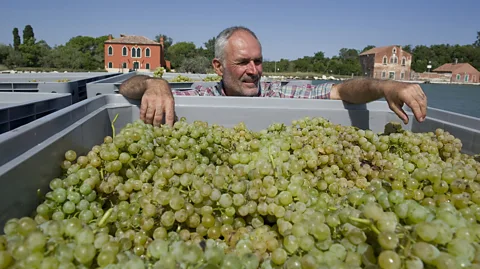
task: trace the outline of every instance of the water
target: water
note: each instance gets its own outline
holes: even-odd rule
[[[480,85],[463,85],[441,84],[419,84],[427,96],[428,102],[428,107],[436,108],[479,118],[480,118]],[[318,84],[330,81],[318,80],[313,82],[313,84]],[[331,81],[332,82],[336,83],[336,81]],[[428,110],[427,112],[427,118],[428,116]]]
[[[428,106],[471,116],[480,118],[480,86],[474,85],[460,85],[438,84],[420,84],[428,99]],[[428,110],[427,115],[428,117]]]

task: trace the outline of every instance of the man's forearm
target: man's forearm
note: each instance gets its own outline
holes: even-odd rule
[[[384,91],[385,87],[389,87],[396,82],[390,81],[380,80],[368,78],[362,78],[358,79],[352,79],[339,84],[335,85],[332,91],[331,98],[345,101],[351,103],[365,103],[380,99],[384,97]]]
[[[124,81],[120,86],[119,89],[120,94],[121,94],[128,98],[135,99],[141,99],[143,95],[147,88],[147,82],[150,80],[161,80],[163,79],[155,78],[145,75],[136,75]]]

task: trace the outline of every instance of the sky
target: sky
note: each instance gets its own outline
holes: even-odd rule
[[[164,34],[172,38],[174,43],[184,41],[193,42],[198,47],[227,27],[237,25],[246,26],[255,32],[262,45],[264,59],[274,61],[284,58],[292,60],[306,56],[311,56],[320,50],[328,57],[336,56],[341,48],[353,48],[361,50],[368,45],[382,46],[393,45],[471,44],[475,41],[477,32],[480,31],[480,0],[458,0],[454,1],[438,0],[406,0],[394,2],[372,0],[368,1],[334,0],[329,1],[283,0],[274,1],[266,0],[223,1],[179,0],[135,1],[119,0],[115,1],[105,0],[60,1],[56,0],[43,1],[33,0],[3,0],[0,10],[0,43],[13,44],[12,29],[18,27],[21,37],[25,25],[30,24],[33,28],[37,40],[44,40],[51,46],[64,44],[72,37],[82,35],[94,37],[111,34],[117,37],[121,34],[146,36],[152,39],[158,34]]]

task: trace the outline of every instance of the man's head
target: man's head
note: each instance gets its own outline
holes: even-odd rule
[[[213,66],[217,74],[222,76],[225,90],[227,95],[236,96],[256,96],[258,93],[258,88],[262,73],[262,64],[263,60],[261,44],[255,34],[247,28],[238,26],[228,28],[224,30],[217,36],[215,44],[215,58],[213,61]]]

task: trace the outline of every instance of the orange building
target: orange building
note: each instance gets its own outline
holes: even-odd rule
[[[382,79],[405,80],[411,80],[411,69],[412,55],[409,53],[403,50],[401,46],[395,46],[390,46],[373,48],[364,52],[359,55],[360,63],[362,67],[363,74],[367,77]]]
[[[448,63],[441,66],[432,71],[441,74],[450,74],[450,82],[467,83],[476,83],[480,82],[480,72],[468,63],[460,63],[454,62],[456,63]]]
[[[128,72],[129,70],[142,71],[146,72],[153,71],[159,67],[170,68],[170,62],[165,60],[165,54],[163,40],[163,36],[158,43],[143,36],[130,36],[121,34],[119,38],[113,39],[111,35],[110,35],[108,40],[104,42],[104,57],[105,69],[109,72]]]

